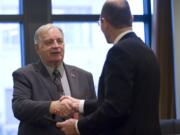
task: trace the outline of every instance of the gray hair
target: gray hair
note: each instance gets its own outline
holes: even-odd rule
[[[34,44],[36,45],[40,42],[41,38],[40,40],[42,34],[53,28],[57,28],[64,36],[64,34],[61,28],[58,27],[50,23],[42,25],[35,31],[34,40]]]

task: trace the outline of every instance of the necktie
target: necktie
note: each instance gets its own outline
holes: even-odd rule
[[[64,93],[61,81],[61,75],[59,71],[55,69],[53,72],[53,81],[57,88],[57,91],[61,94],[59,95],[64,95]]]

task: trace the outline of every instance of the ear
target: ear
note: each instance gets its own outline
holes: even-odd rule
[[[110,22],[106,19],[104,17],[104,27],[106,30],[106,31],[110,32],[112,30],[117,28],[114,28]]]
[[[107,28],[110,24],[106,18],[103,18],[102,22],[104,27]]]

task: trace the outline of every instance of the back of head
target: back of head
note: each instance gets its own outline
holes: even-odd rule
[[[116,28],[131,27],[132,25],[132,17],[129,5],[127,1],[125,0],[107,0],[104,5],[101,12],[101,17],[102,17],[106,18],[111,25]]]

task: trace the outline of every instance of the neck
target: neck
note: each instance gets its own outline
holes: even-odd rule
[[[43,63],[51,68],[55,69],[59,67],[58,66],[61,64],[58,60],[58,62],[53,62],[49,63],[51,62],[48,63],[44,61],[41,59],[42,63]]]
[[[124,27],[126,28],[114,29],[113,31],[112,38],[112,42],[115,40],[118,35],[129,30],[132,30],[132,27]]]
[[[49,66],[55,69],[57,69],[60,65],[59,61],[58,63],[51,63]]]

